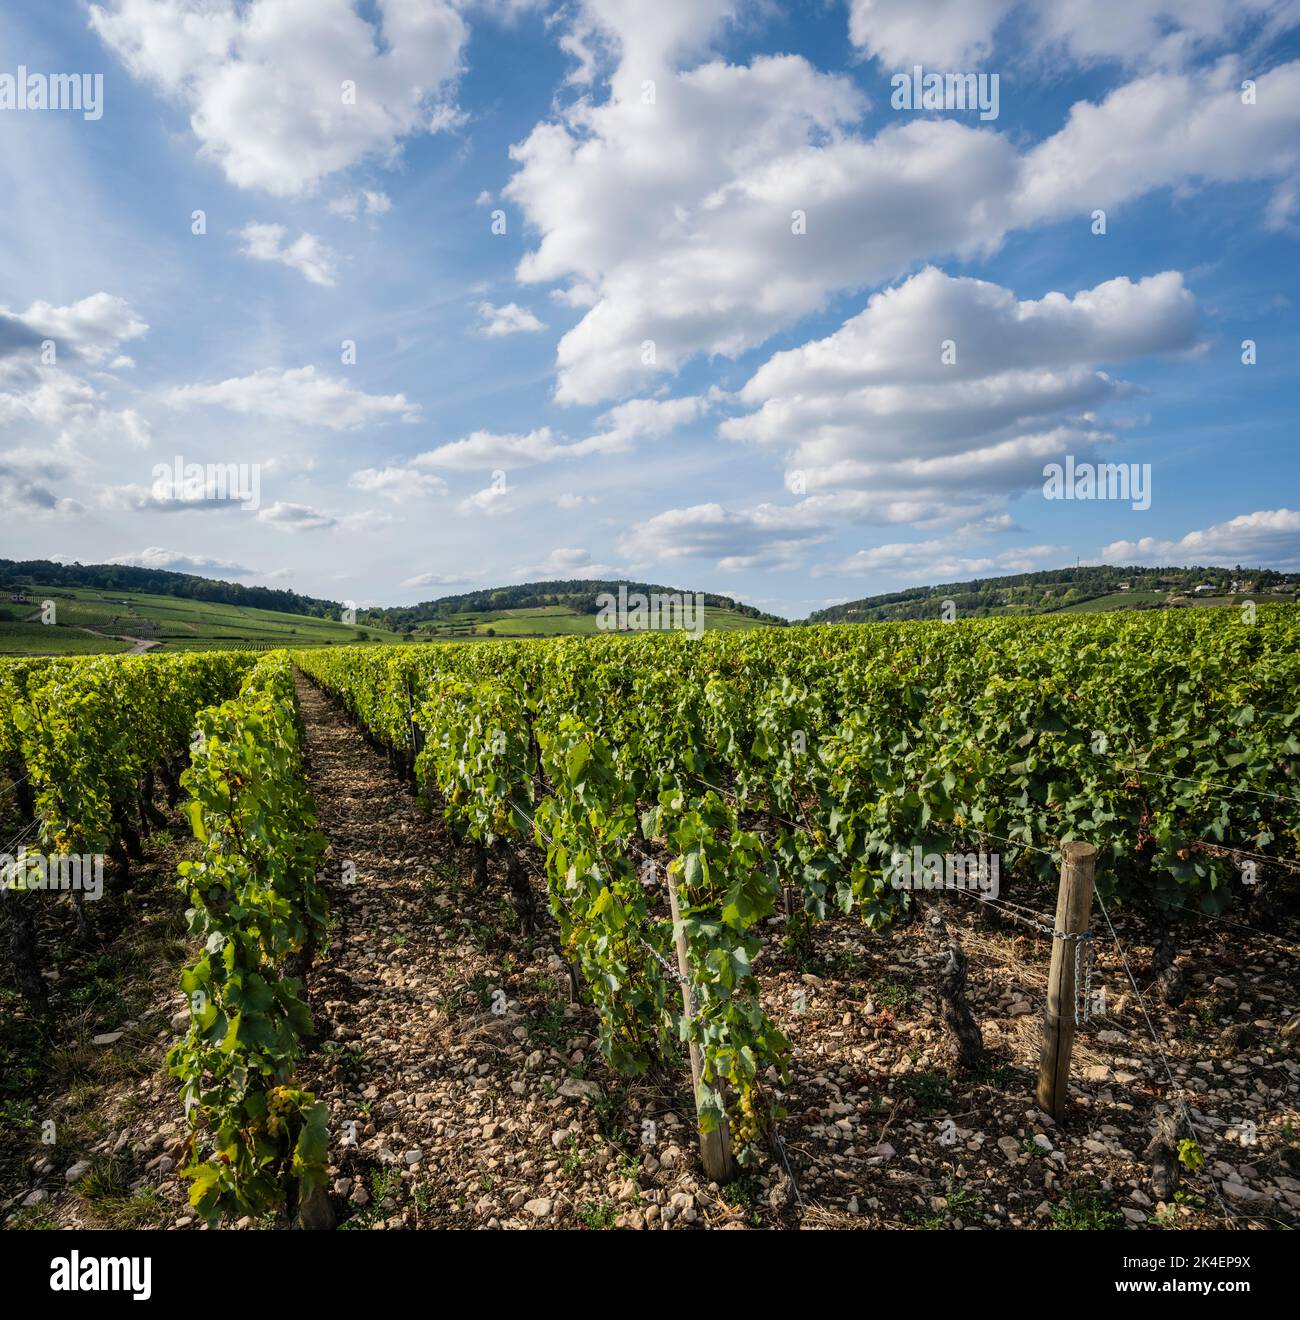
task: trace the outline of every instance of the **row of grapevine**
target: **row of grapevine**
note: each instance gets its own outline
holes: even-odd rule
[[[48,857],[110,856],[120,877],[139,856],[141,833],[164,821],[155,804],[155,775],[160,775],[172,801],[179,795],[179,775],[187,760],[196,712],[234,692],[252,657],[217,654],[201,656],[18,660],[0,665],[0,769],[12,784],[21,827],[13,842]],[[39,1008],[46,999],[29,893],[5,887],[11,961],[24,993]]]
[[[734,1140],[742,1160],[752,1154],[761,1128],[761,1074],[769,1065],[784,1066],[786,1040],[760,1009],[751,963],[759,948],[756,924],[772,911],[774,872],[759,838],[742,830],[736,806],[713,792],[683,794],[660,769],[653,731],[670,724],[649,701],[639,707],[645,739],[620,739],[585,714],[569,686],[580,668],[591,675],[600,671],[599,647],[542,642],[463,649],[366,648],[297,654],[297,662],[377,737],[413,761],[417,780],[461,838],[485,850],[501,848],[511,868],[514,844],[534,836],[546,847],[549,895],[566,948],[599,1012],[602,1051],[628,1074],[642,1071],[684,1027],[704,1060],[699,1105],[705,1127],[714,1127],[730,1107]],[[684,1025],[672,963],[674,933],[662,901],[664,880],[677,885],[691,966],[693,1013]],[[637,809],[652,798],[653,820]]]
[[[0,773],[13,785],[16,803],[22,816],[29,820],[34,812],[34,802],[23,754],[22,735],[17,722],[18,711],[26,700],[29,683],[37,682],[55,666],[67,668],[77,662],[41,657],[0,660]]]
[[[0,732],[11,774],[29,784],[40,821],[41,846],[56,852],[109,853],[135,840],[137,824],[146,823],[154,771],[175,774],[188,753],[195,712],[232,692],[252,659],[223,653],[196,657],[114,657],[76,661],[50,661],[39,667],[9,666],[5,681],[15,686]]]
[[[802,895],[804,922],[837,908],[879,928],[908,900],[886,878],[896,852],[991,848],[1021,877],[1054,870],[1053,848],[1076,837],[1097,845],[1103,893],[1214,912],[1228,903],[1241,858],[1295,858],[1300,840],[1300,618],[1280,605],[1248,618],[1235,610],[792,629],[686,637],[680,634],[492,643],[470,648],[365,648],[297,653],[297,663],[406,763],[461,837],[486,850],[533,838],[546,849],[550,905],[600,1016],[603,1049],[614,1065],[635,1073],[682,1027],[663,882],[675,885],[687,942],[694,1013],[687,1029],[704,1056],[702,1111],[707,1125],[728,1111],[742,1156],[765,1120],[761,1079],[770,1065],[781,1067],[787,1044],[760,1009],[752,969],[760,923],[786,886]]]
[[[303,775],[302,739],[290,662],[280,653],[262,658],[247,675],[237,696],[198,715],[190,767],[182,777],[189,820],[203,850],[197,860],[180,863],[182,883],[191,902],[190,933],[202,942],[202,953],[181,977],[191,1010],[187,1035],[168,1055],[169,1070],[179,1079],[190,1127],[189,1158],[181,1172],[192,1181],[190,1202],[212,1223],[225,1215],[264,1215],[281,1207],[289,1190],[301,1197],[321,1196],[326,1181],[327,1107],[295,1084],[295,1066],[312,1028],[301,982],[328,909],[316,873],[326,841],[316,830],[313,808]]]
[[[312,1030],[300,983],[327,910],[315,873],[326,841],[316,831],[302,766],[302,741],[290,664],[283,652],[266,656],[214,652],[201,655],[15,661],[0,665],[0,767],[15,789],[33,849],[53,855],[108,854],[125,870],[147,826],[166,822],[153,799],[158,774],[173,805],[181,805],[203,850],[198,860],[181,864],[181,883],[191,903],[190,929],[203,951],[181,978],[192,1010],[188,1036],[169,1054],[169,1068],[180,1080],[191,1132],[187,1166],[194,1206],[212,1222],[229,1213],[265,1213],[284,1203],[286,1192],[311,1197],[323,1189],[327,1140],[325,1107],[293,1083],[294,1064]],[[37,1006],[45,1002],[31,895],[11,887],[4,894],[11,957],[20,985]]]
[[[1237,856],[1295,858],[1300,837],[1300,616],[1292,607],[1272,607],[1247,624],[1236,610],[921,625],[865,632],[849,647],[813,643],[791,662],[766,638],[711,681],[700,737],[747,806],[796,817],[800,828],[781,831],[781,853],[813,906],[862,904],[869,922],[887,919],[890,895],[879,883],[892,851],[987,844],[1047,878],[1057,867],[1048,851],[1079,837],[1098,847],[1102,893],[1117,892],[1165,906],[1217,911],[1230,903]]]

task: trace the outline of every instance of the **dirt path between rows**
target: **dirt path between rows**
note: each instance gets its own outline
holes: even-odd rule
[[[358,730],[341,717],[313,685],[299,677],[299,698],[307,733],[310,786],[330,849],[324,868],[334,925],[310,977],[310,1001],[320,1040],[301,1068],[302,1083],[329,1103],[335,1140],[330,1192],[338,1212],[356,1226],[634,1226],[674,1220],[682,1224],[745,1218],[695,1183],[686,1125],[644,1085],[632,1095],[598,1058],[589,1011],[568,1005],[561,965],[547,934],[524,938],[495,865],[486,891],[469,888],[467,865],[440,820],[428,815]],[[641,1149],[642,1117],[654,1110],[654,1143]]]
[[[129,655],[142,655],[161,645],[159,640],[145,639],[123,634],[111,634],[83,625],[70,625],[74,630],[81,631],[97,638],[131,643],[131,649],[123,653]],[[42,611],[38,609],[24,622],[41,622]]]

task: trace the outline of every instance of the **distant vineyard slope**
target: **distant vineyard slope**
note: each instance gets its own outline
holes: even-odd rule
[[[1249,598],[1261,602],[1294,601],[1300,588],[1300,575],[1268,569],[1243,568],[1078,566],[1030,573],[911,588],[828,606],[809,615],[809,623],[887,622],[940,617],[945,600],[952,601],[959,617],[1088,612],[1117,609],[1158,609],[1237,603]]]

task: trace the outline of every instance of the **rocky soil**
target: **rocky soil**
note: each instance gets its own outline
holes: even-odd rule
[[[1300,1222],[1300,989],[1294,924],[1277,934],[1205,917],[1176,932],[1181,1003],[1164,1003],[1151,970],[1153,934],[1129,914],[1115,922],[1169,1064],[1173,1086],[1113,943],[1100,940],[1093,985],[1106,991],[1105,1011],[1082,1029],[1075,1048],[1073,1112],[1062,1126],[1036,1110],[1033,1097],[1050,938],[964,893],[943,898],[942,913],[970,959],[969,998],[987,1049],[977,1070],[960,1073],[932,1001],[939,959],[922,920],[880,937],[847,920],[825,922],[800,960],[783,946],[784,917],[774,917],[758,969],[765,1006],[794,1042],[792,1077],[772,1087],[787,1112],[773,1156],[726,1190],[705,1182],[695,1153],[685,1064],[631,1082],[610,1072],[595,1052],[592,1014],[570,999],[548,921],[526,938],[495,866],[485,890],[472,886],[467,858],[368,744],[309,683],[300,682],[314,797],[330,847],[325,870],[334,919],[309,981],[318,1038],[302,1069],[302,1082],[329,1103],[335,1140],[330,1199],[344,1228],[1134,1227],[1293,1226]],[[148,973],[146,1003],[120,1024],[86,1020],[76,1048],[122,1061],[91,1096],[49,1080],[33,1114],[59,1114],[77,1091],[72,1132],[46,1148],[35,1124],[5,1134],[0,1145],[0,1213],[10,1227],[133,1222],[197,1229],[174,1169],[183,1134],[175,1087],[160,1063],[184,1016],[174,972],[181,951]],[[1205,1162],[1197,1172],[1177,1162],[1178,1187],[1154,1182],[1148,1146],[1160,1116],[1177,1112],[1184,1100]],[[1046,914],[1052,895],[1004,890],[1004,897]]]

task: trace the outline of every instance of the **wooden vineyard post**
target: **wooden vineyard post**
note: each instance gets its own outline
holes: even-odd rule
[[[701,1160],[707,1177],[720,1185],[735,1181],[737,1170],[731,1148],[728,1125],[725,1116],[712,1132],[707,1133],[697,1127]],[[688,1025],[694,1016],[690,986],[690,972],[686,937],[681,921],[676,885],[670,873],[667,882],[685,1017]],[[694,1041],[689,1041],[689,1049],[694,1099],[699,1112],[702,1064],[699,1048]]]
[[[1097,849],[1089,844],[1076,841],[1063,844],[1060,883],[1057,904],[1037,1096],[1038,1108],[1063,1123],[1067,1110],[1070,1063],[1076,1027],[1076,1017],[1082,1007],[1076,989],[1082,940],[1078,936],[1088,931],[1094,891],[1094,871]]]

